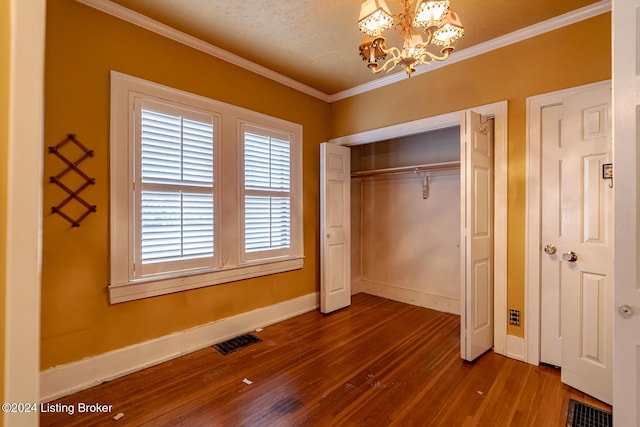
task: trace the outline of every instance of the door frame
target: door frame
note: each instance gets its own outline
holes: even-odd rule
[[[638,179],[639,166],[637,145],[639,128],[637,113],[637,107],[640,102],[640,78],[637,66],[637,60],[640,55],[637,37],[635,43],[630,41],[639,29],[638,14],[640,10],[640,0],[613,0],[612,14],[613,68],[613,149],[616,189],[614,196],[614,245],[616,257],[614,261],[614,311],[622,304],[638,305],[638,292],[637,285],[640,278],[638,264],[640,253],[638,234],[640,227],[637,218],[640,206],[639,195],[640,183]],[[636,310],[635,317],[628,319],[614,313],[614,349],[613,396],[614,418],[616,425],[637,425],[640,421],[638,402],[640,398],[640,374],[638,348],[640,337],[638,325],[640,321]]]
[[[562,104],[564,98],[591,90],[597,87],[611,84],[611,80],[594,83],[539,95],[527,98],[527,136],[526,143],[527,147],[526,156],[527,173],[526,186],[525,255],[525,362],[538,366],[540,362],[540,326],[541,306],[540,302],[541,286],[541,219],[541,153],[542,145],[540,128],[541,122],[541,112],[543,108]]]
[[[507,100],[475,107],[441,115],[416,120],[336,138],[329,140],[330,143],[347,146],[355,146],[456,126],[462,126],[465,114],[469,111],[473,111],[482,115],[491,117],[495,120],[494,129],[494,222],[494,352],[503,355],[511,357],[517,353],[508,348],[507,335],[507,186],[507,146],[508,126],[507,122],[508,106]]]
[[[23,1],[11,0],[9,4],[11,41],[9,57],[9,123],[7,173],[6,274],[4,340],[4,402],[40,402],[40,324],[42,207],[44,140],[44,67],[46,0]],[[6,413],[2,415],[5,425],[38,426],[38,412],[26,413]]]

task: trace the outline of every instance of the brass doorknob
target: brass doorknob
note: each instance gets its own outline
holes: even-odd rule
[[[567,251],[569,252],[565,252],[562,256],[563,260],[570,262],[576,262],[578,258],[578,257],[576,253],[572,251]]]
[[[552,255],[556,253],[557,252],[557,248],[552,244],[546,244],[544,247],[544,252],[547,254]]]

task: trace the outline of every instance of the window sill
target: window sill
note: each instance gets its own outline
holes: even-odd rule
[[[304,262],[304,257],[297,257],[260,264],[244,265],[200,274],[138,282],[116,283],[108,286],[110,303],[114,304],[157,296],[209,286],[236,281],[301,269]]]

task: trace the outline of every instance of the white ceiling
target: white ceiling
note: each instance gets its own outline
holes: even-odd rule
[[[109,0],[118,4],[288,77],[327,94],[334,94],[369,82],[385,74],[372,75],[360,57],[357,49],[363,35],[356,26],[362,0]],[[456,52],[594,3],[599,0],[451,0],[451,8],[457,12],[465,28],[465,36],[457,42]],[[401,0],[386,0],[393,14],[402,10]],[[389,29],[385,34],[388,47],[399,38]]]

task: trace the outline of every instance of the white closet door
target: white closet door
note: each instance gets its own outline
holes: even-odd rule
[[[465,165],[462,169],[463,225],[462,235],[465,242],[463,269],[464,279],[464,286],[461,293],[461,356],[464,360],[472,361],[493,347],[493,161],[493,119],[485,118],[475,112],[467,112],[461,131],[462,137],[461,156]]]
[[[350,305],[351,301],[350,244],[350,148],[327,143],[322,143],[321,148],[321,229],[320,233],[321,243],[321,312],[328,313]]]

